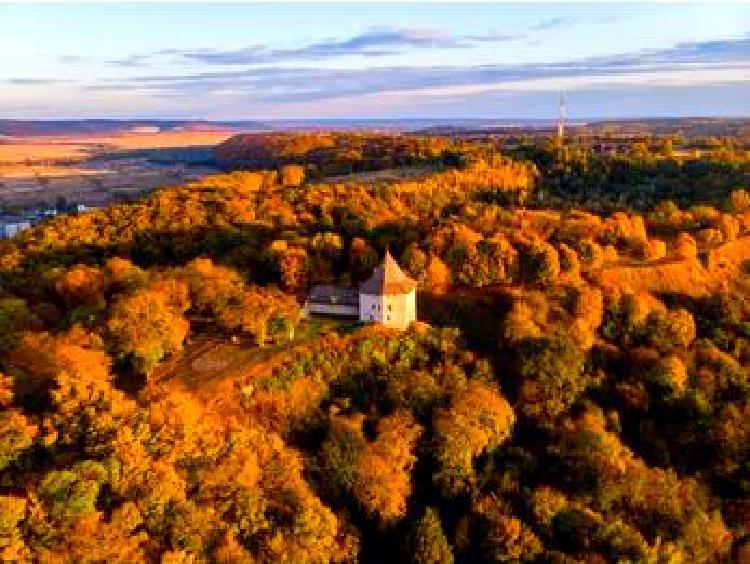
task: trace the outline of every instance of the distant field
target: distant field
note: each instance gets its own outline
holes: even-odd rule
[[[95,205],[101,205],[159,187],[182,182],[215,171],[208,167],[187,167],[182,163],[189,159],[179,152],[184,148],[186,156],[190,149],[209,148],[232,136],[230,131],[182,131],[151,133],[127,133],[104,135],[31,136],[0,139],[0,203],[5,206],[22,205],[33,205],[39,202],[52,202],[59,197]],[[159,150],[164,150],[164,158],[159,158]]]
[[[108,153],[147,149],[215,145],[231,136],[231,132],[223,131],[180,131],[176,132],[144,133],[129,133],[106,135],[84,135],[17,137],[0,140],[0,176],[32,175],[36,167],[58,168],[73,161],[80,161]]]

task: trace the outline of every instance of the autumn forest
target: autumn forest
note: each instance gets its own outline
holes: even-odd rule
[[[150,193],[137,201],[52,218],[0,243],[0,560],[14,562],[311,563],[638,562],[661,563],[750,562],[750,149],[741,139],[641,136],[605,153],[591,139],[516,138],[323,132],[236,135],[215,148],[215,157],[226,172]],[[369,277],[388,249],[418,285],[418,321],[404,331],[338,319],[306,319],[300,307],[313,284],[356,285]]]

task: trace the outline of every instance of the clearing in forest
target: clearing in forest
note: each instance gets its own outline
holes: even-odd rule
[[[255,344],[244,340],[231,342],[224,337],[207,335],[198,337],[187,343],[182,351],[160,365],[153,376],[155,381],[188,389],[207,402],[233,386],[235,382],[247,381],[253,373],[260,372],[277,355],[331,332],[347,333],[355,329],[359,324],[349,319],[341,319],[330,317],[317,317],[305,321],[297,328],[294,340],[288,343],[259,347]]]

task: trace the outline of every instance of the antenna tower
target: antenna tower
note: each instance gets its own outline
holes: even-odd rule
[[[564,141],[565,128],[566,122],[566,117],[567,109],[564,94],[562,91],[560,95],[558,112],[557,131],[557,135],[560,145],[562,145]]]

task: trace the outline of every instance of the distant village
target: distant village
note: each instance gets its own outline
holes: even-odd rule
[[[25,210],[21,212],[7,213],[0,212],[0,239],[9,239],[21,232],[45,220],[56,216],[59,214],[72,214],[83,213],[97,208],[81,203],[71,203],[62,201],[50,206],[41,206]]]

